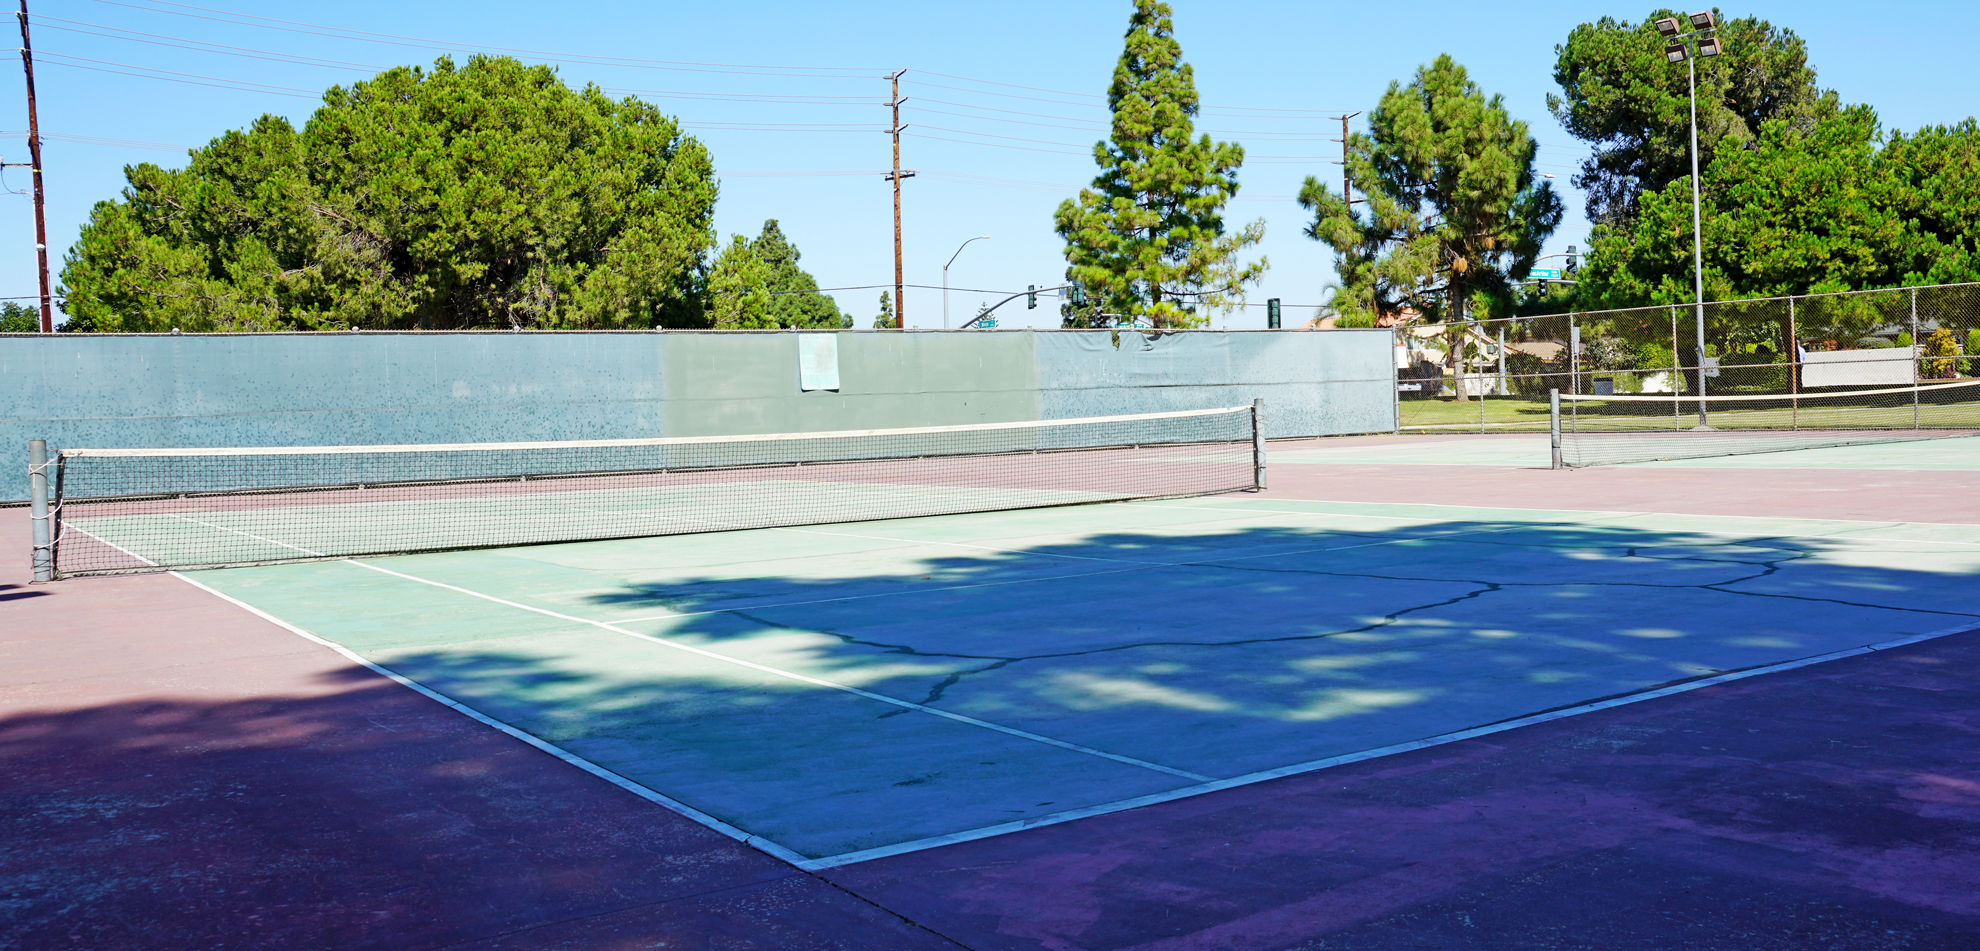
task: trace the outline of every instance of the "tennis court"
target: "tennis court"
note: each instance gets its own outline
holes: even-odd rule
[[[1505,728],[1684,683],[1963,628],[1980,620],[1969,578],[1980,570],[1980,546],[1967,525],[1312,501],[1233,495],[197,571],[187,577],[692,817],[810,869],[828,867],[1198,794]],[[1312,444],[1274,457],[1286,470],[1361,450]],[[1472,442],[1487,460],[1509,451],[1503,439]]]
[[[10,637],[12,712],[0,728],[24,813],[15,889],[29,910],[16,933],[124,946],[163,932],[219,944],[489,948],[679,946],[1037,949],[1497,946],[1575,935],[1580,947],[1969,947],[1974,916],[1972,703],[1977,439],[1841,447],[1667,463],[1550,471],[1545,435],[1319,439],[1270,445],[1270,490],[706,532],[349,558],[309,557],[340,538],[331,512],[365,512],[421,532],[521,515],[587,482],[489,483],[420,502],[353,487],[266,497],[148,498],[87,527],[119,557],[314,559],[293,563],[78,579],[5,594],[33,633]],[[690,519],[803,498],[946,506],[970,496],[872,470],[847,481],[823,466],[614,489],[622,515],[691,499]],[[1109,476],[1249,473],[1249,444],[1113,452]],[[1040,477],[1023,490],[1111,492],[1089,474]],[[997,456],[1024,473],[1077,455]]]

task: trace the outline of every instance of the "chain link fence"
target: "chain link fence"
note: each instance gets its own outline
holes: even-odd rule
[[[1980,283],[1711,302],[1700,311],[1695,305],[1675,305],[1438,324],[1404,324],[1396,327],[1397,426],[1403,431],[1482,432],[1544,431],[1548,426],[1548,390],[1570,394],[1777,395],[1838,392],[1980,377]]]

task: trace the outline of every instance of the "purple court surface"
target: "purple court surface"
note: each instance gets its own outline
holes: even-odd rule
[[[0,510],[0,948],[183,949],[1173,949],[1671,949],[1977,949],[1980,935],[1980,631],[1959,633],[1436,746],[1104,815],[807,873],[664,809],[409,690],[173,576],[148,574],[27,584],[26,511]],[[1784,466],[1617,467],[1576,471],[1386,458],[1392,446],[1488,445],[1495,437],[1374,438],[1275,444],[1269,498],[1980,525],[1980,477],[1969,469]]]

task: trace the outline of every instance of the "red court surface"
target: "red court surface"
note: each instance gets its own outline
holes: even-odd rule
[[[123,576],[27,586],[25,510],[0,508],[0,778],[0,948],[1049,949],[1974,949],[1980,940],[1980,633],[1963,634],[1151,807],[806,874],[499,734],[168,575]],[[1566,472],[1415,465],[1280,465],[1266,497],[1980,523],[1980,486],[1971,472],[1616,468]]]

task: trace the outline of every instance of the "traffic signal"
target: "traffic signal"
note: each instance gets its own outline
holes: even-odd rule
[[[1084,307],[1087,302],[1085,289],[1081,281],[1074,279],[1069,282],[1069,295],[1070,303],[1076,307]]]
[[[1568,246],[1566,253],[1563,274],[1573,272],[1577,266],[1576,259],[1576,246]]]
[[[1027,300],[1027,309],[1036,309],[1037,305],[1036,285],[1028,285],[1026,298]]]
[[[1281,301],[1277,297],[1267,300],[1267,309],[1268,329],[1281,329]]]

